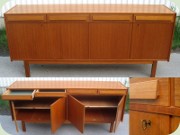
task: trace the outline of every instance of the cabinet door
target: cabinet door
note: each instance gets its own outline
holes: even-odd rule
[[[53,134],[64,122],[65,120],[66,109],[65,104],[66,106],[65,99],[66,98],[61,98],[59,99],[50,106],[51,112],[51,130]]]
[[[175,87],[174,85],[175,91],[175,106],[180,107],[180,78],[175,78]]]
[[[131,56],[132,59],[156,59],[165,60],[169,60],[170,53],[170,49],[172,44],[173,26],[174,26],[173,23],[149,22],[143,21],[145,22],[135,22],[133,25],[132,39]]]
[[[169,133],[170,128],[169,127],[170,123],[170,119],[168,115],[155,114],[140,112],[134,111],[130,111],[130,135],[168,135]]]
[[[127,59],[129,58],[130,48],[131,33],[132,27],[132,23],[115,22],[111,22],[105,21],[103,22],[96,22],[90,23],[90,40],[89,38],[90,46],[90,59]]]
[[[126,100],[125,96],[123,96],[118,105],[117,110],[115,122],[115,130],[116,130],[119,124],[123,119],[124,114],[125,100]]]
[[[55,58],[60,59],[74,59],[72,60],[81,59],[87,59],[89,58],[88,37],[88,23],[84,22],[75,22],[67,21],[65,22],[59,21],[55,22],[49,22],[47,27],[48,31],[48,44],[52,47],[51,49],[55,54]]]
[[[42,59],[51,58],[51,55],[55,55],[49,51],[51,46],[47,44],[46,39],[47,39],[46,34],[46,28],[45,23],[35,22],[10,22],[6,24],[7,28],[8,45],[10,50],[10,55],[12,60],[25,60],[38,59]]]
[[[84,129],[85,117],[85,106],[76,99],[73,97],[69,95],[68,98],[68,119],[79,131],[83,133]]]

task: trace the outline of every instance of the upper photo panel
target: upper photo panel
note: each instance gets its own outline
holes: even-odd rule
[[[124,76],[129,77],[175,77],[180,76],[180,21],[179,12],[180,2],[177,0],[168,1],[170,0],[107,0],[109,1],[100,0],[96,1],[92,0],[46,0],[42,1],[32,0],[1,0],[0,5],[0,11],[1,15],[0,22],[0,77],[60,77],[76,76],[85,77],[120,77]]]

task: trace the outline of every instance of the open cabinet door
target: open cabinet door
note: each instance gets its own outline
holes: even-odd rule
[[[68,119],[82,134],[84,130],[85,116],[85,106],[79,101],[73,97],[69,95],[68,98]]]
[[[123,119],[125,104],[126,96],[123,96],[118,105],[117,110],[115,122],[115,126],[114,131],[115,132],[119,124]]]
[[[53,134],[64,122],[65,120],[65,109],[66,111],[65,104],[66,106],[65,100],[67,99],[63,98],[58,99],[57,101],[52,104],[51,104],[50,108],[51,112],[51,130]]]

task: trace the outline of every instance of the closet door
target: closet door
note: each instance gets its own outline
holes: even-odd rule
[[[79,131],[83,133],[84,129],[85,117],[85,106],[79,101],[73,97],[69,95],[68,98],[68,119]]]
[[[53,134],[64,122],[65,120],[65,115],[66,111],[65,113],[66,108],[65,105],[66,105],[65,100],[65,98],[61,98],[59,99],[50,106],[51,112],[51,117],[50,115],[51,119],[51,130]]]

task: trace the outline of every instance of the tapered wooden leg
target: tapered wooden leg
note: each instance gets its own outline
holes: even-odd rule
[[[156,73],[157,65],[157,61],[153,61],[152,67],[151,70],[151,77],[155,77]]]
[[[29,62],[28,61],[24,61],[24,65],[25,73],[26,77],[30,77],[30,71]]]
[[[110,126],[110,131],[111,133],[115,131],[114,130],[115,122],[112,122]]]
[[[11,101],[12,108],[13,116],[16,128],[17,133],[19,130],[18,129],[18,125],[16,119],[16,114],[15,110],[14,103],[15,102]]]
[[[20,122],[22,123],[22,128],[23,132],[26,132],[26,128],[25,123],[24,121]]]

